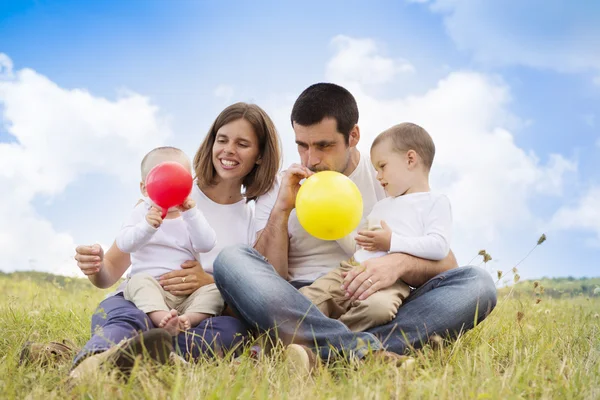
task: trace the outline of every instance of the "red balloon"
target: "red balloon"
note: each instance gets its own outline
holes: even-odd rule
[[[149,196],[155,204],[162,208],[163,219],[165,217],[169,208],[177,206],[183,203],[190,193],[193,185],[193,180],[189,171],[178,162],[167,161],[159,164],[151,169],[146,178],[146,188]]]

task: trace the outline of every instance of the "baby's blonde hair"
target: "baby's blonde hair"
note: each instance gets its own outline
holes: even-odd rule
[[[421,158],[427,170],[430,170],[432,165],[435,154],[435,145],[429,133],[422,127],[413,123],[401,123],[386,130],[376,137],[372,145],[371,149],[388,139],[391,140],[393,150],[399,152],[406,152],[413,149]]]
[[[147,175],[154,165],[151,165],[150,161],[152,157],[161,154],[167,155],[168,154],[172,155],[175,157],[181,157],[189,162],[189,159],[185,153],[181,149],[173,147],[167,146],[163,146],[154,149],[147,153],[142,160],[141,165],[141,170],[142,180],[145,181]]]

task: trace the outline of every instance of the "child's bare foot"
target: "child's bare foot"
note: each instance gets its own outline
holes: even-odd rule
[[[188,315],[184,314],[180,316],[179,317],[180,330],[187,330],[191,328],[191,323],[189,318]]]
[[[174,336],[178,335],[180,322],[179,323],[178,313],[174,308],[160,321],[159,327],[165,329],[170,335]]]

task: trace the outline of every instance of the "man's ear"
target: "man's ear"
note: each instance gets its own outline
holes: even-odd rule
[[[141,192],[143,196],[147,197],[148,195],[146,187],[145,182],[141,181],[140,184],[140,192]]]
[[[412,169],[417,165],[418,161],[418,155],[415,150],[410,149],[406,154],[406,156],[407,164],[409,169]]]
[[[356,147],[359,142],[360,138],[360,130],[359,126],[355,124],[354,126],[349,133],[348,142],[349,147]]]

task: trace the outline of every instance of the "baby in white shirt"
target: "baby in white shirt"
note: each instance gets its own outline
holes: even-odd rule
[[[447,197],[441,194],[431,193],[429,185],[429,175],[435,152],[435,146],[429,134],[420,126],[410,123],[403,123],[392,127],[378,135],[371,146],[371,161],[377,172],[377,177],[388,197],[376,203],[366,220],[366,230],[363,224],[355,239],[358,248],[351,259],[317,280],[311,285],[300,289],[326,316],[338,319],[354,331],[362,331],[391,321],[405,298],[410,294],[410,288],[401,280],[389,287],[379,290],[378,283],[368,278],[364,284],[372,286],[373,294],[364,300],[351,303],[341,288],[345,274],[368,259],[398,252],[429,260],[441,260],[449,254],[452,225],[452,216],[450,203]]]
[[[163,274],[180,268],[181,264],[188,260],[198,259],[199,253],[209,252],[216,245],[216,233],[207,221],[204,215],[196,206],[194,200],[189,197],[179,206],[169,209],[165,218],[161,218],[161,210],[149,199],[145,184],[146,176],[154,166],[166,161],[178,162],[191,172],[191,162],[181,149],[170,147],[162,147],[150,151],[144,158],[141,164],[142,180],[140,188],[145,200],[138,204],[122,227],[116,239],[116,243],[119,249],[131,255],[131,271],[124,292],[124,297],[149,316],[155,326],[163,328],[173,335],[177,335],[180,330],[187,330],[199,324],[202,320],[221,313],[224,306],[224,302],[215,284],[204,285],[188,296],[176,296],[164,290],[156,279]]]

